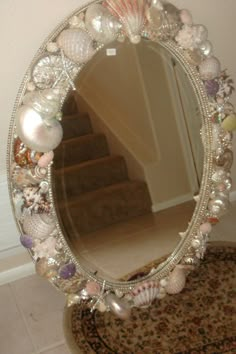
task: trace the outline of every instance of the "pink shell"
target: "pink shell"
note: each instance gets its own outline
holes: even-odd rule
[[[182,23],[187,25],[191,25],[193,23],[193,19],[191,13],[186,9],[184,9],[180,11],[180,18]]]
[[[209,234],[211,232],[212,228],[211,224],[209,223],[205,223],[200,226],[200,231],[204,234]]]
[[[123,26],[123,29],[129,38],[132,43],[139,43],[141,39],[141,33],[143,28],[146,21],[146,15],[145,17],[146,7],[146,0],[106,0],[104,4],[110,11],[113,15],[119,19]]]
[[[154,299],[156,299],[159,293],[159,282],[155,281],[148,281],[150,282],[146,282],[136,287],[133,292],[135,306],[140,307],[147,307],[151,304]]]
[[[97,283],[93,281],[89,281],[86,285],[86,289],[87,293],[91,296],[98,295],[100,293],[101,289],[100,285]]]
[[[47,153],[44,153],[40,158],[38,162],[38,166],[42,168],[47,168],[48,166],[52,161],[54,157],[54,153],[55,152],[51,151]]]

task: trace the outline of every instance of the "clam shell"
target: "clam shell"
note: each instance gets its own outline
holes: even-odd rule
[[[52,233],[56,226],[55,221],[53,217],[45,213],[41,213],[43,214],[33,214],[31,215],[27,214],[24,219],[23,225],[23,229],[26,234],[32,236],[32,238],[39,239],[44,239],[46,238]]]
[[[117,38],[121,25],[117,19],[113,17],[109,11],[103,6],[99,4],[96,4],[89,6],[85,16],[85,24],[87,29],[92,37],[99,42],[106,44],[113,41]]]
[[[135,288],[133,292],[134,302],[135,306],[140,307],[147,307],[151,304],[153,300],[157,298],[157,296],[159,293],[159,283],[155,281],[150,281],[142,284]]]
[[[57,40],[58,45],[64,52],[67,57],[76,63],[81,64],[87,62],[94,55],[96,51],[94,47],[94,43],[92,38],[86,32],[81,29],[67,29],[62,31]]]
[[[129,38],[132,43],[139,43],[141,39],[141,33],[143,29],[146,22],[146,0],[106,0],[105,4],[113,15],[117,17],[123,25],[123,29],[126,34]]]
[[[211,80],[216,78],[219,77],[221,70],[221,66],[219,61],[216,57],[212,56],[213,57],[209,57],[204,60],[199,67],[199,71],[200,75],[203,80]]]

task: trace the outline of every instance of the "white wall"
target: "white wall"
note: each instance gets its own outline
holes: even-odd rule
[[[19,246],[17,231],[12,216],[8,196],[6,181],[6,170],[5,166],[6,146],[8,131],[8,127],[15,98],[22,79],[27,68],[35,53],[45,38],[57,25],[60,21],[72,11],[87,1],[84,0],[0,0],[0,34],[1,38],[0,77],[1,92],[0,101],[1,112],[0,117],[0,258],[3,251]],[[236,51],[234,42],[236,34],[235,20],[236,6],[236,0],[172,0],[178,7],[187,8],[193,12],[196,23],[204,23],[208,28],[210,38],[214,44],[216,55],[221,59],[223,66],[228,68],[236,82]],[[234,179],[236,179],[236,163],[233,170]],[[234,96],[234,104],[236,104],[236,96]],[[236,142],[234,148],[236,156]]]

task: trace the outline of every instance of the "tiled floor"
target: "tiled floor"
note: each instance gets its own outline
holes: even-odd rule
[[[63,309],[65,301],[64,295],[61,294],[46,281],[35,275],[28,277],[0,287],[0,354],[68,354],[70,353],[66,346],[63,333]]]
[[[55,289],[46,281],[34,275],[0,287],[0,354],[68,354],[70,353],[65,343],[63,332],[63,310],[65,302],[64,296]],[[214,228],[211,239],[213,241],[227,241],[236,242],[236,203],[234,203],[228,215],[223,218],[221,223]],[[131,259],[134,260],[134,255],[130,255]],[[148,220],[145,226],[150,225]]]

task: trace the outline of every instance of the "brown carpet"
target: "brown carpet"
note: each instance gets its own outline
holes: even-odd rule
[[[91,314],[89,310],[82,306],[77,305],[65,310],[64,316],[65,336],[72,353],[125,354],[195,354],[206,353],[211,354],[236,353],[236,324],[235,320],[236,310],[236,293],[235,289],[236,263],[236,251],[235,244],[225,245],[214,244],[208,248],[206,259],[201,263],[200,267],[189,275],[186,287],[181,294],[166,297],[159,302],[155,302],[149,309],[133,309],[132,318],[124,322],[116,318],[110,313],[101,314],[97,312]]]

